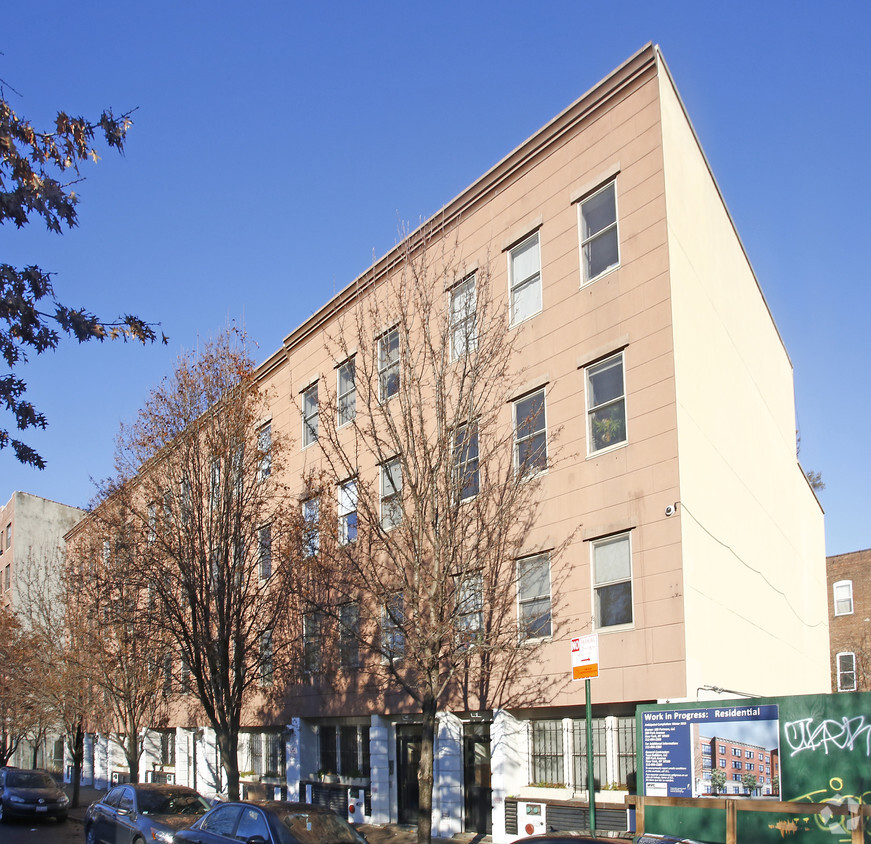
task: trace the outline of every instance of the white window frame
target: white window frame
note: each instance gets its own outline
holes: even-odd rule
[[[852,652],[839,652],[836,656],[836,660],[835,664],[837,679],[837,688],[838,692],[845,692],[856,691],[858,686],[857,681],[857,674],[856,655]],[[852,664],[852,669],[842,669],[842,658],[849,658]],[[848,686],[841,680],[849,675],[852,675],[852,685]]]
[[[590,569],[591,575],[592,613],[595,630],[608,631],[632,628],[635,622],[634,600],[635,596],[634,572],[632,558],[632,542],[631,531],[626,531],[590,541],[591,564]],[[600,596],[599,591],[611,587],[618,586],[628,582],[630,590],[630,619],[612,624],[603,625],[600,607]],[[626,542],[629,571],[627,575],[599,580],[597,576],[597,552],[600,548]]]
[[[834,616],[852,615],[854,613],[853,592],[853,587],[852,580],[846,579],[833,583]],[[846,603],[848,607],[842,606]]]
[[[391,595],[381,608],[381,636],[382,662],[401,660],[404,656],[406,645],[405,633],[402,627],[402,622],[395,621],[395,616],[401,616],[402,620],[406,619],[403,592],[399,591]],[[392,605],[393,609],[392,616],[387,603]]]
[[[258,428],[257,435],[257,442],[258,450],[261,455],[258,467],[258,480],[263,481],[271,475],[271,448],[272,444],[271,429],[271,422],[266,422]]]
[[[356,417],[356,372],[355,357],[350,357],[337,367],[337,426],[341,427],[350,423]],[[343,390],[343,376],[345,381],[345,387]]]
[[[546,399],[545,387],[542,387],[524,395],[512,402],[514,449],[514,462],[515,472],[527,476],[533,476],[547,471],[547,461],[548,457],[547,448]],[[521,452],[526,444],[538,438],[543,436],[543,466],[536,465],[536,461],[530,461],[529,468],[525,470],[521,462]],[[527,417],[519,418],[520,408],[526,403],[541,395],[541,412],[532,420]],[[534,428],[528,427],[531,422]]]
[[[392,530],[400,525],[403,517],[402,504],[402,493],[403,487],[402,468],[399,458],[394,458],[379,466],[380,508],[380,523],[383,530],[388,531]]]
[[[303,557],[316,557],[320,549],[320,529],[319,525],[320,517],[320,497],[313,497],[302,501],[303,526],[304,530],[303,545]]]
[[[521,642],[551,639],[553,630],[553,613],[552,584],[549,553],[545,552],[517,559],[516,564],[518,619],[519,638]],[[546,567],[547,573],[547,592],[537,592],[533,594],[525,595],[523,590],[524,582],[524,568],[530,566],[539,564]],[[541,625],[540,629],[548,628],[542,634],[537,630],[535,635],[529,635],[525,621],[525,610],[537,603],[547,602],[547,615],[548,619],[546,625]]]
[[[508,251],[509,292],[509,321],[511,328],[533,317],[542,311],[543,304],[541,270],[541,249],[540,234],[537,230]],[[515,269],[518,258],[534,245],[538,252],[537,269],[518,278]],[[532,288],[536,288],[532,303],[532,307],[528,313],[518,316],[518,294]]]
[[[319,412],[318,384],[314,383],[302,391],[302,449],[318,443]]]
[[[272,545],[271,524],[262,525],[258,530],[258,566],[259,576],[261,580],[268,580],[272,574]]]
[[[581,286],[586,285],[595,281],[616,269],[620,266],[619,222],[619,210],[617,202],[616,180],[612,180],[578,202],[578,220],[580,247],[581,275]],[[613,193],[614,215],[613,221],[589,235],[585,234],[585,223],[584,210],[590,203],[609,191]],[[616,242],[616,261],[610,264],[592,276],[588,268],[589,264],[588,255],[596,242],[610,236],[613,231]]]
[[[477,349],[477,302],[476,275],[472,273],[450,289],[450,330],[451,360],[456,361]]]
[[[458,500],[462,502],[476,497],[480,491],[479,460],[479,437],[477,421],[457,426],[453,433],[452,453],[454,480],[457,492]],[[474,479],[471,485],[465,481]],[[470,429],[470,433],[467,437],[465,432]],[[471,489],[466,491],[470,485]]]
[[[622,350],[616,353],[585,367],[585,390],[586,410],[587,450],[588,456],[598,455],[610,450],[625,446],[628,442],[628,422],[626,404],[625,356]],[[593,389],[591,380],[593,376],[613,365],[615,361],[619,361],[622,387],[622,393],[618,396],[601,402],[595,405],[592,404]],[[599,447],[595,447],[596,439],[594,435],[594,416],[602,411],[622,406],[622,438],[614,441],[606,443]]]
[[[470,647],[478,642],[483,634],[484,621],[483,616],[484,605],[483,584],[483,576],[481,571],[464,573],[455,577],[455,581],[457,593],[457,632],[461,641]]]
[[[398,327],[393,327],[381,335],[378,339],[378,375],[379,401],[383,404],[399,392],[401,384],[401,347]],[[390,351],[395,337],[395,352]],[[393,381],[395,376],[395,385]]]
[[[338,501],[339,545],[349,544],[356,540],[359,527],[358,500],[357,478],[352,478],[340,484],[338,488]],[[353,536],[350,529],[352,516],[354,517]]]

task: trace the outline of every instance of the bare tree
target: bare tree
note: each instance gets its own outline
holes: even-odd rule
[[[143,750],[141,735],[144,728],[156,726],[165,721],[172,685],[165,669],[170,650],[166,635],[152,624],[154,604],[140,578],[131,576],[148,550],[130,507],[132,491],[129,484],[116,489],[102,501],[92,514],[80,522],[68,543],[67,578],[75,587],[78,603],[88,611],[81,614],[82,629],[77,633],[82,646],[81,658],[86,664],[85,672],[94,685],[92,721],[106,736],[115,735],[124,752],[131,782],[139,782],[139,763]]]
[[[173,669],[180,682],[188,684],[216,735],[230,798],[239,796],[238,741],[243,705],[268,691],[275,669],[290,649],[294,595],[291,560],[298,534],[298,509],[280,480],[286,443],[269,425],[269,401],[257,378],[244,336],[229,330],[178,360],[174,373],[152,391],[134,423],[121,429],[117,450],[118,487],[132,484],[129,509],[148,549],[131,562],[141,590],[150,591],[160,608],[151,615],[156,635],[165,636],[175,649]]]
[[[402,691],[422,712],[418,842],[431,841],[434,736],[438,710],[453,703],[477,710],[506,704],[506,678],[522,676],[517,663],[534,658],[536,640],[551,633],[550,562],[564,548],[527,546],[536,515],[540,478],[555,456],[544,425],[544,391],[522,392],[523,373],[516,348],[518,330],[509,331],[505,305],[493,295],[487,260],[474,267],[465,265],[456,245],[424,228],[408,239],[398,268],[385,280],[362,282],[354,309],[335,328],[328,341],[338,368],[302,393],[303,438],[319,445],[320,459],[307,474],[304,506],[309,530],[305,668],[324,671],[324,652],[337,652],[340,659],[357,659],[350,642],[372,658],[366,668],[383,679],[385,691]],[[337,648],[321,648],[316,639],[332,633],[339,639]],[[518,579],[530,597],[517,615]]]
[[[12,611],[6,608],[0,608],[0,766],[6,765],[21,743],[39,721],[38,701],[34,699],[30,692],[35,668],[33,642]]]

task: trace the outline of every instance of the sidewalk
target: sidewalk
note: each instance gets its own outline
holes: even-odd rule
[[[368,824],[361,824],[358,828],[366,838],[369,844],[415,844],[417,837],[417,831],[415,825],[388,824],[384,825]],[[84,819],[88,806],[106,794],[106,789],[98,789],[85,785],[81,785],[79,793],[79,806],[69,810],[69,820],[81,824]],[[475,844],[491,841],[490,836],[476,836],[470,833],[456,836],[450,839],[432,837],[433,844]],[[63,786],[68,796],[72,797],[72,786],[68,783]]]

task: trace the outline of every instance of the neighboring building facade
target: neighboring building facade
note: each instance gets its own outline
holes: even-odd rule
[[[433,835],[490,830],[498,843],[523,832],[525,802],[537,800],[569,813],[587,796],[583,684],[570,682],[570,639],[579,633],[598,632],[600,676],[592,681],[596,801],[613,800],[616,826],[625,821],[621,791],[634,784],[636,703],[700,699],[730,688],[764,696],[811,693],[828,690],[823,514],[796,458],[792,365],[659,49],[649,44],[480,178],[427,224],[455,239],[470,264],[490,259],[491,278],[515,327],[523,324],[524,389],[506,402],[506,424],[511,425],[513,402],[540,392],[546,436],[558,429],[566,459],[543,477],[541,517],[529,536],[529,553],[570,540],[566,550],[539,579],[538,606],[561,606],[526,680],[540,691],[534,707],[441,712],[436,744]],[[249,787],[346,805],[352,774],[364,774],[358,814],[376,823],[414,819],[417,797],[414,774],[421,733],[413,709],[397,697],[375,699],[349,690],[349,679],[338,676],[292,687],[272,718],[252,709],[245,744]],[[328,340],[370,287],[393,272],[403,253],[399,245],[295,330],[260,369],[275,397],[270,424],[298,440],[286,481],[298,484],[309,462],[299,404],[315,380],[336,390],[339,361],[331,359]],[[171,754],[148,750],[142,768],[212,792],[222,790],[213,735],[178,723]],[[86,751],[94,779],[104,783],[114,769],[109,746],[99,740]],[[331,786],[314,775],[329,769],[345,782]],[[564,583],[557,603],[549,583]]]
[[[23,623],[27,623],[26,605],[30,588],[47,589],[45,578],[60,567],[64,551],[64,535],[85,515],[83,510],[19,491],[14,493],[0,511],[0,604],[17,612]],[[63,740],[54,735],[45,738],[36,750],[25,741],[19,746],[10,763],[29,768],[36,757],[38,766],[62,771],[64,755]]]
[[[831,678],[831,691],[836,692],[871,691],[871,677],[868,672],[871,655],[871,549],[827,557]]]

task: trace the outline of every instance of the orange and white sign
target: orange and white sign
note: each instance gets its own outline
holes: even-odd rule
[[[572,677],[573,681],[595,678],[599,676],[598,634],[571,638],[571,653]]]

